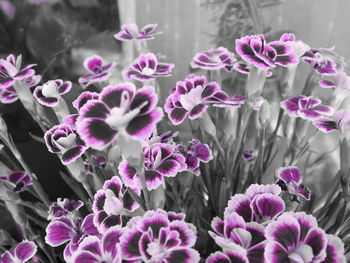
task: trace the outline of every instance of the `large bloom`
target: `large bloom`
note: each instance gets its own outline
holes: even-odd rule
[[[316,219],[314,217],[303,212],[291,213],[293,212],[287,212],[280,216],[277,220],[272,222],[266,227],[265,236],[267,240],[265,251],[265,257],[266,263],[295,262],[321,262],[326,257],[327,237],[324,231],[318,227]]]
[[[114,37],[118,40],[122,41],[139,40],[149,40],[154,39],[154,35],[155,36],[162,33],[160,32],[154,32],[157,26],[157,24],[148,24],[146,25],[140,30],[136,24],[125,24],[121,26],[121,31],[114,35]]]
[[[25,240],[15,246],[11,251],[5,251],[1,258],[1,263],[23,263],[28,261],[35,255],[37,251],[37,247],[34,242],[33,242]]]
[[[161,209],[156,211],[148,211],[141,217],[136,217],[131,220],[126,227],[124,232],[120,240],[123,257],[128,260],[142,260],[149,263],[154,262],[183,263],[196,263],[200,261],[199,253],[192,248],[196,240],[196,234],[194,226],[183,221],[183,216],[172,213],[167,213]]]
[[[300,172],[298,168],[294,166],[290,166],[288,167],[282,167],[276,170],[276,175],[277,179],[276,184],[280,186],[282,190],[286,191],[290,192],[289,193],[293,198],[292,200],[300,201],[298,199],[299,196],[307,200],[310,200],[311,193],[310,189],[301,183],[302,182],[302,178]]]
[[[35,89],[33,94],[40,104],[50,107],[54,107],[58,105],[62,95],[67,93],[71,90],[72,84],[70,81],[62,81],[61,79],[57,79],[55,80],[51,80],[47,82],[42,86],[37,86]]]
[[[234,251],[237,247],[237,245],[244,249],[246,253],[244,253],[249,261],[246,262],[264,263],[264,257],[265,239],[264,234],[265,228],[264,226],[254,222],[246,223],[244,219],[236,213],[234,212],[230,214],[225,216],[224,221],[217,217],[214,218],[211,225],[215,232],[209,231],[210,236],[215,240],[216,244],[220,246],[224,251]]]
[[[155,143],[145,147],[144,150],[144,170],[147,188],[149,190],[157,189],[163,182],[165,177],[174,177],[177,173],[185,170],[187,166],[186,167],[185,158],[181,154],[175,153],[176,149],[174,145],[162,143]],[[134,168],[129,165],[125,159],[120,164],[118,168],[124,182],[126,186],[141,188],[142,186],[141,179],[139,175]]]
[[[284,211],[285,207],[284,201],[278,196],[281,192],[281,188],[278,186],[273,184],[271,185],[263,185],[253,184],[246,190],[245,194],[236,194],[230,199],[226,208],[225,209],[225,217],[229,216],[231,213],[235,212],[244,218],[243,219],[247,222],[251,222],[253,221],[261,223],[266,223],[273,219],[277,218],[278,215]]]
[[[5,59],[0,59],[0,88],[5,87],[12,86],[16,79],[22,79],[27,78],[34,75],[35,71],[31,68],[35,66],[35,64],[29,64],[23,67],[22,66],[22,56],[20,55],[16,58],[15,56],[11,54]]]
[[[136,210],[139,206],[137,202],[132,198],[128,191],[117,176],[113,176],[112,179],[105,181],[102,189],[98,191],[95,195],[93,204],[94,218],[94,223],[98,230],[102,233],[106,232],[111,227],[119,225],[122,225],[122,216],[127,211],[131,212]],[[137,189],[132,189],[136,194],[140,195],[140,191]]]
[[[235,96],[231,98],[225,93],[221,91],[221,87],[215,82],[206,83],[206,78],[203,76],[199,77],[191,74],[183,81],[178,81],[175,89],[171,91],[171,95],[167,99],[164,108],[167,113],[169,118],[174,125],[177,125],[183,122],[187,115],[188,115],[190,119],[194,119],[199,118],[204,111],[208,108],[208,104],[212,104],[217,107],[240,107],[244,102],[244,98],[241,96]]]
[[[19,192],[23,191],[24,187],[32,184],[32,180],[30,177],[26,172],[22,171],[17,171],[19,172],[13,172],[6,176],[0,176],[0,180],[4,180],[8,182],[12,185],[13,185],[14,189],[15,192]]]
[[[95,149],[101,150],[107,147],[115,138],[118,132],[125,132],[130,135],[139,138],[149,138],[155,128],[156,124],[160,121],[163,116],[162,110],[156,106],[158,100],[153,87],[148,86],[137,90],[133,84],[128,83],[110,86],[103,89],[99,96],[98,100],[89,100],[80,110],[76,125],[78,133],[87,145]]]
[[[227,71],[231,71],[233,69],[233,65],[236,61],[236,58],[235,58],[233,53],[223,47],[218,47],[220,48],[212,49],[208,50],[208,51],[197,53],[193,59],[191,63],[192,68],[199,68],[207,70],[215,70],[223,68]]]
[[[82,87],[84,88],[94,83],[101,82],[108,80],[110,76],[111,75],[110,70],[117,65],[115,62],[105,64],[105,62],[102,57],[98,56],[99,55],[96,55],[89,57],[84,60],[84,66],[88,72],[90,73],[79,78],[79,82]]]
[[[54,219],[74,213],[85,204],[81,201],[70,200],[66,198],[65,197],[62,201],[62,198],[58,198],[56,202],[54,202],[50,205],[49,212],[48,220],[50,220]]]
[[[295,96],[281,102],[281,108],[285,110],[289,116],[294,117],[300,117],[304,119],[312,120],[318,119],[324,115],[333,115],[333,109],[327,106],[321,105],[321,100],[312,97],[308,97],[303,95],[300,96]]]
[[[248,63],[253,65],[261,69],[266,70],[273,68],[277,65],[288,67],[288,66],[297,64],[299,60],[297,56],[294,52],[293,46],[292,46],[286,42],[280,41],[275,41],[266,43],[265,39],[263,35],[254,35],[250,36],[246,36],[236,40],[236,52],[240,55],[242,59]]]
[[[59,125],[56,125],[45,133],[44,137],[46,145],[48,149],[51,153],[61,153],[62,155],[60,159],[63,164],[68,164],[74,161],[82,155],[83,155],[87,148],[76,133],[72,130],[70,126],[63,124]]]
[[[122,74],[125,80],[135,79],[139,81],[147,81],[152,80],[158,77],[166,77],[171,76],[171,71],[174,67],[174,64],[168,63],[164,63],[158,62],[157,57],[152,53],[148,53],[146,54],[141,54],[139,58],[136,59],[129,69],[123,70]]]
[[[343,132],[347,130],[350,126],[350,111],[348,110],[340,110],[335,113],[333,118],[321,118],[314,121],[313,120],[313,125],[321,131],[325,133],[328,133],[334,131],[338,131]]]

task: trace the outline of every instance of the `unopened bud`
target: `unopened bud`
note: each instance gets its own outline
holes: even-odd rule
[[[266,127],[266,126],[270,120],[271,116],[270,104],[265,100],[264,101],[261,107],[260,106],[259,117],[259,121],[261,125],[261,126]]]

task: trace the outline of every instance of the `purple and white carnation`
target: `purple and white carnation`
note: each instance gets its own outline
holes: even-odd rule
[[[177,216],[174,213],[168,214],[163,210],[159,209],[155,211],[151,210],[146,212],[142,217],[134,217],[127,225],[124,230],[124,232],[120,239],[122,254],[126,260],[141,262],[141,261],[150,263],[155,262],[182,263],[197,263],[200,259],[199,253],[192,248],[196,241],[196,232],[195,228],[192,224],[186,223],[181,215]]]
[[[153,87],[149,86],[136,90],[135,84],[125,83],[114,86],[109,86],[103,89],[98,99],[90,100],[80,109],[76,124],[78,133],[88,146],[98,150],[102,150],[115,141],[118,132],[124,132],[131,136],[138,138],[145,139],[149,138],[153,132],[157,123],[163,118],[163,111],[158,107],[156,107],[158,99]]]
[[[188,115],[190,119],[199,118],[207,109],[209,104],[218,107],[240,107],[245,101],[244,97],[237,95],[230,98],[225,92],[221,91],[221,87],[215,82],[206,83],[206,78],[203,76],[198,76],[191,74],[183,81],[178,81],[175,88],[168,97],[165,104],[164,109],[172,123],[175,125],[181,124]]]
[[[248,188],[244,194],[234,194],[229,201],[224,213],[225,217],[229,216],[231,213],[235,212],[242,217],[246,222],[250,222],[267,223],[272,220],[276,219],[285,209],[285,205],[283,199],[279,195],[281,192],[281,188],[277,185],[273,184],[269,185],[265,185],[251,184]]]
[[[302,197],[306,200],[310,200],[311,193],[310,189],[303,184],[300,182],[302,182],[302,178],[300,172],[298,168],[294,166],[290,166],[288,167],[282,167],[276,170],[276,175],[277,179],[276,184],[280,186],[283,191],[287,191],[292,197],[292,200],[295,201],[299,202],[299,201],[298,197]]]
[[[195,139],[193,139],[186,145],[179,143],[176,146],[176,150],[183,155],[186,159],[187,170],[195,174],[199,175],[200,171],[200,163],[202,162],[207,163],[211,160],[213,159],[212,153],[208,145],[206,144],[202,144],[199,140]]]
[[[126,80],[134,79],[143,82],[152,80],[158,77],[167,77],[171,76],[171,72],[174,67],[174,64],[168,63],[163,63],[159,62],[156,56],[152,53],[145,54],[141,54],[134,62],[130,67],[130,68],[122,71],[123,78]]]
[[[221,247],[225,251],[234,251],[237,249],[237,245],[244,250],[244,255],[247,259],[246,262],[264,263],[265,235],[264,237],[265,230],[264,226],[255,222],[246,223],[244,219],[239,215],[234,212],[230,214],[226,214],[223,221],[217,217],[214,218],[211,224],[215,232],[209,231],[210,236],[214,239],[217,245]]]
[[[296,40],[295,34],[291,33],[285,33],[280,37],[280,41],[285,42],[293,47],[294,50],[293,51],[297,56],[299,58],[303,56],[306,52],[310,50],[310,48],[307,44],[300,40]]]
[[[220,48],[212,49],[208,50],[208,51],[197,53],[194,57],[191,63],[191,67],[194,68],[199,68],[207,70],[216,70],[224,68],[228,72],[232,71],[234,63],[236,62],[236,57],[235,59],[234,54],[227,49],[223,47],[218,47]]]
[[[118,64],[114,62],[110,63],[105,63],[105,62],[102,57],[98,56],[99,55],[95,55],[85,59],[83,64],[86,70],[90,73],[79,78],[79,84],[84,88],[94,83],[103,82],[108,80],[111,75],[110,70]]]
[[[333,76],[333,81],[328,80],[326,79],[322,79],[320,82],[320,86],[324,88],[335,88],[336,91],[345,93],[350,94],[350,78],[346,73],[342,71],[337,71]]]
[[[180,154],[176,152],[176,149],[174,145],[162,143],[155,143],[144,148],[144,172],[147,188],[149,190],[153,190],[158,188],[163,182],[165,177],[174,177],[179,172],[186,170],[187,166],[185,162],[185,157]],[[140,189],[142,186],[141,179],[135,168],[129,165],[125,159],[119,165],[118,169],[121,176],[125,185],[129,187],[136,187]]]
[[[61,154],[60,158],[62,163],[66,165],[74,161],[80,157],[84,154],[87,148],[84,143],[79,137],[72,129],[70,126],[64,124],[56,125],[45,133],[44,137],[46,145],[48,149],[51,153],[57,153]]]
[[[18,171],[16,172],[12,172],[6,176],[0,176],[0,180],[2,180],[6,181],[12,185],[13,185],[14,189],[15,192],[19,192],[23,191],[26,186],[32,184],[32,180],[28,174],[26,172],[22,171]]]
[[[333,109],[328,106],[321,105],[321,100],[312,97],[308,97],[303,95],[299,96],[295,96],[281,102],[280,107],[285,110],[289,116],[294,117],[299,117],[308,120],[316,120],[326,115],[333,115]]]
[[[253,149],[248,149],[244,151],[243,150],[242,156],[242,160],[246,163],[250,163],[257,157],[258,153],[258,151],[257,150],[252,148]]]
[[[125,24],[121,26],[121,31],[114,35],[114,37],[118,40],[122,41],[139,40],[149,40],[154,39],[155,36],[162,33],[163,32],[154,32],[157,26],[157,24],[148,24],[146,25],[140,30],[136,24]]]
[[[115,176],[105,182],[102,189],[97,191],[95,195],[93,204],[94,220],[95,225],[101,233],[107,232],[111,227],[118,226],[122,226],[122,215],[124,215],[128,212],[132,212],[136,210],[139,206],[137,202],[133,199],[129,193],[127,188],[123,184],[121,180],[116,176]],[[142,194],[139,189],[131,188],[138,195]]]
[[[27,262],[33,258],[37,251],[37,245],[33,242],[25,240],[16,245],[15,247],[10,250],[12,251],[5,251],[0,260],[1,263],[23,263]]]
[[[58,105],[62,95],[67,93],[71,90],[72,84],[70,81],[62,81],[61,79],[57,79],[55,80],[51,80],[45,83],[44,85],[36,87],[33,93],[34,96],[40,104],[50,107],[54,107]]]
[[[334,235],[329,235],[328,233],[327,238],[328,240],[326,250],[326,256],[322,262],[320,263],[345,263],[346,261],[345,255],[344,244],[339,237],[338,237]]]
[[[216,252],[212,254],[207,258],[206,263],[250,263],[247,257],[246,252],[244,249],[237,245],[233,245],[234,249],[232,251]],[[256,261],[259,262],[261,261]]]
[[[70,214],[74,214],[85,204],[81,201],[70,200],[66,198],[65,197],[62,201],[62,198],[58,198],[56,202],[54,202],[50,205],[49,212],[48,220],[52,220],[65,216],[69,216]]]
[[[338,131],[343,132],[349,129],[350,125],[350,111],[348,110],[340,110],[335,113],[333,118],[321,118],[314,121],[313,120],[313,125],[321,131],[325,133],[328,133],[334,131]]]

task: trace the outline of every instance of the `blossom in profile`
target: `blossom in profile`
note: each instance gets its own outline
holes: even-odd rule
[[[134,62],[130,67],[130,68],[122,71],[123,78],[126,80],[134,79],[143,82],[152,80],[158,77],[167,77],[171,76],[171,72],[174,67],[174,64],[168,63],[163,63],[159,62],[156,56],[152,53],[145,54],[141,54]]]
[[[350,78],[346,73],[342,71],[339,71],[335,73],[333,77],[333,80],[322,79],[320,82],[320,86],[323,88],[334,88],[337,92],[341,92],[345,93],[350,94]]]
[[[247,222],[252,222],[265,223],[275,219],[284,211],[285,207],[284,201],[282,199],[279,195],[281,192],[281,188],[274,184],[269,185],[265,185],[252,184],[248,188],[244,194],[234,194],[229,201],[224,213],[225,217],[229,216],[231,213],[235,212],[243,218]]]
[[[105,182],[102,189],[97,191],[94,197],[93,205],[94,217],[94,223],[100,232],[100,233],[104,233],[108,231],[108,229],[114,226],[122,226],[122,215],[125,215],[125,211],[133,212],[139,207],[138,203],[132,198],[128,191],[128,190],[117,176],[115,176]],[[134,188],[133,191],[140,196],[141,192],[139,190]]]
[[[208,145],[206,144],[202,144],[199,140],[195,139],[193,139],[186,145],[180,143],[176,145],[176,150],[180,153],[186,158],[185,162],[187,166],[187,170],[192,172],[193,173],[198,175],[200,172],[200,163],[202,162],[206,163],[213,159],[212,153]]]
[[[121,26],[121,31],[114,35],[114,37],[118,40],[122,41],[139,40],[148,40],[155,39],[153,38],[157,35],[162,33],[160,32],[153,32],[156,30],[157,24],[148,24],[146,25],[141,29],[140,30],[136,24],[125,24]]]
[[[65,198],[62,201],[62,198],[58,198],[56,202],[54,202],[50,205],[49,212],[48,220],[50,220],[69,215],[73,213],[73,214],[81,208],[84,204],[82,201],[78,201],[72,200]]]
[[[282,167],[276,170],[276,175],[277,179],[276,184],[280,186],[283,191],[287,191],[293,198],[292,200],[294,200],[299,201],[297,197],[301,197],[306,200],[310,200],[311,193],[310,189],[303,184],[302,183],[302,177],[298,168],[294,166],[290,166],[286,167]]]
[[[16,245],[15,247],[10,250],[12,251],[5,251],[0,260],[1,263],[23,263],[27,262],[31,259],[33,258],[37,251],[37,245],[33,242],[25,240]]]
[[[70,262],[75,263],[89,262],[94,263],[102,263],[106,262],[111,263],[122,263],[122,257],[120,245],[120,238],[123,232],[121,228],[117,227],[112,227],[101,237],[93,236],[89,236],[85,238],[79,245],[78,249],[74,253]]]
[[[0,59],[0,88],[7,87],[13,85],[16,80],[21,80],[32,76],[36,73],[35,72],[32,68],[37,65],[33,64],[29,64],[25,66],[22,65],[22,56],[20,55],[16,58],[15,56],[11,54],[5,59]]]
[[[320,263],[345,263],[346,261],[345,255],[344,244],[339,237],[338,237],[334,235],[329,235],[328,233],[327,238],[328,240],[326,250],[326,256],[324,260]]]
[[[208,51],[197,53],[194,57],[191,63],[191,67],[194,68],[199,68],[207,70],[216,70],[224,68],[228,72],[232,71],[234,63],[236,62],[236,57],[235,59],[234,54],[227,49],[223,47],[218,47],[220,48],[212,49],[208,50]]]
[[[338,131],[343,132],[347,130],[350,126],[350,111],[348,110],[343,110],[345,109],[337,111],[334,115],[333,118],[321,118],[314,121],[313,120],[313,125],[318,129],[324,133],[328,133],[334,131]]]
[[[291,213],[293,212],[286,212],[276,220],[271,222],[266,228],[265,235],[267,241],[265,249],[265,259],[268,263],[291,262],[322,262],[326,256],[327,240],[328,242],[327,236],[323,230],[319,228],[316,219],[311,215],[301,212]]]
[[[62,95],[67,93],[71,90],[72,84],[70,81],[62,81],[61,79],[57,79],[55,80],[51,80],[45,83],[44,85],[36,87],[33,94],[39,103],[45,106],[52,107],[54,107],[58,105]]]
[[[110,63],[106,63],[103,58],[97,55],[93,55],[93,56],[86,58],[83,63],[86,70],[90,73],[79,78],[79,84],[84,88],[94,83],[103,82],[108,80],[111,75],[110,70],[118,64],[114,62]]]
[[[293,51],[297,56],[299,58],[305,54],[306,52],[310,50],[310,48],[307,44],[300,40],[296,40],[296,38],[295,34],[291,33],[285,33],[280,37],[280,41],[285,42],[293,47],[294,50]]]
[[[79,137],[72,129],[70,126],[63,124],[57,125],[47,131],[44,135],[45,142],[48,149],[51,153],[59,153],[63,156],[60,157],[62,163],[66,165],[74,161],[84,154],[84,153],[87,148],[84,143]]]
[[[151,210],[146,212],[142,217],[134,217],[130,223],[125,227],[124,232],[120,239],[121,249],[122,253],[126,260],[136,261],[151,262],[187,263],[198,263],[200,259],[199,253],[192,248],[196,241],[196,231],[194,226],[186,222],[174,213],[168,214],[163,210],[159,209],[155,211]],[[176,217],[174,221],[174,214]]]
[[[156,143],[151,145],[144,148],[144,170],[147,188],[149,190],[153,190],[158,188],[163,182],[165,177],[174,177],[177,173],[185,170],[187,166],[185,162],[185,157],[180,154],[176,152],[176,149],[174,145],[162,143]],[[124,159],[120,164],[118,168],[120,174],[121,174],[124,184],[129,187],[136,187],[141,189],[142,185],[141,183],[141,179],[135,168],[131,167]]]
[[[308,97],[303,95],[299,96],[295,96],[281,102],[281,108],[285,110],[289,116],[294,117],[300,117],[304,119],[311,120],[315,120],[320,118],[325,115],[333,115],[333,109],[327,106],[321,105],[321,100],[312,97]]]
[[[248,260],[248,262],[264,263],[265,235],[264,237],[265,229],[263,225],[256,223],[246,223],[244,219],[239,215],[234,212],[226,215],[225,214],[224,221],[217,217],[213,218],[211,225],[215,232],[209,231],[210,236],[214,239],[217,245],[221,247],[225,251],[234,251],[238,248],[244,250],[244,254]]]
[[[12,172],[6,176],[0,176],[0,180],[2,180],[6,181],[12,185],[13,185],[15,193],[16,192],[20,192],[24,190],[25,186],[30,185],[32,184],[32,180],[28,174],[26,172],[22,171],[18,171],[16,172]]]
[[[109,86],[103,89],[98,99],[90,100],[80,109],[76,124],[78,133],[88,146],[98,150],[102,150],[115,140],[118,132],[124,132],[131,136],[138,138],[145,139],[149,138],[153,132],[157,123],[163,118],[163,113],[161,109],[156,106],[158,99],[153,87],[149,86],[138,89],[132,83],[125,83],[114,86]]]
[[[337,73],[338,72],[344,71],[344,69],[346,65],[343,57],[339,55],[334,51],[334,47],[332,48],[325,48],[311,49],[303,55],[302,59],[306,62],[310,64],[317,73],[321,75],[333,75]]]
[[[254,35],[250,36],[246,36],[236,40],[236,51],[239,56],[247,63],[256,67],[264,70],[268,70],[275,67],[278,65],[286,67],[299,63],[299,60],[297,56],[294,52],[294,48],[286,42],[280,41],[275,41],[267,43],[263,35]]]
[[[242,156],[242,160],[246,163],[250,163],[256,158],[258,153],[257,150],[252,148],[253,149],[248,149],[244,151],[243,150]]]

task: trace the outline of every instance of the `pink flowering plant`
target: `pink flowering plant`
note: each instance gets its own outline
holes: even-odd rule
[[[193,55],[188,74],[168,85],[177,71],[177,65],[163,56],[150,50],[147,43],[162,36],[156,23],[140,27],[133,23],[116,28],[108,37],[132,48],[133,53],[121,52],[118,60],[105,55],[100,49],[93,54],[85,54],[78,64],[67,62],[66,67],[80,66],[77,75],[59,74],[60,70],[48,73],[25,56],[9,54],[0,59],[0,102],[4,104],[18,104],[39,129],[38,134],[29,134],[44,150],[43,165],[47,158],[57,158],[60,177],[66,184],[53,186],[66,194],[53,197],[44,184],[45,178],[37,175],[35,164],[26,161],[9,123],[0,116],[0,203],[11,218],[12,231],[0,230],[0,263],[38,262],[62,263],[126,263],[130,262],[167,263],[342,263],[350,261],[350,160],[350,111],[347,100],[350,92],[350,79],[345,72],[345,60],[332,48],[313,48],[289,32],[275,39],[259,34],[242,36],[226,47],[220,46]],[[70,1],[32,1],[27,2],[53,9],[68,8]],[[303,90],[293,84],[301,64],[309,71]],[[1,10],[12,20],[15,16],[14,5],[2,1]],[[272,82],[276,84],[271,97],[268,84]],[[48,173],[49,183],[56,175]],[[319,182],[328,179],[326,188]],[[332,153],[327,143],[332,143]]]

